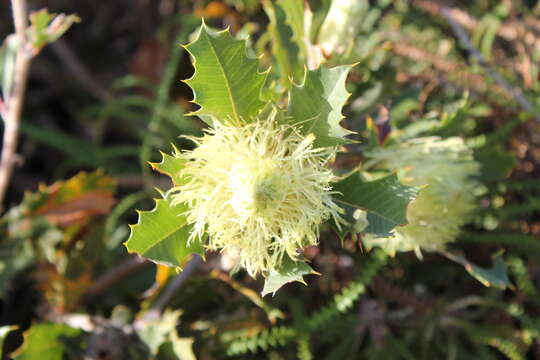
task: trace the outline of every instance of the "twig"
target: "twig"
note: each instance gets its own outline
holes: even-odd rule
[[[151,262],[138,256],[133,256],[106,272],[96,280],[93,284],[81,297],[79,304],[85,304],[93,297],[98,295],[130,274],[143,268],[151,264]]]
[[[27,38],[26,33],[28,25],[26,6],[26,0],[11,0],[16,34],[18,43],[17,48],[14,78],[14,83],[12,91],[6,90],[10,92],[9,96],[4,96],[10,100],[5,105],[4,118],[4,129],[2,149],[0,164],[0,207],[4,200],[7,189],[15,161],[15,157],[20,120],[23,104],[30,62],[32,55],[27,50]]]
[[[106,88],[99,83],[70,47],[66,41],[60,38],[52,44],[52,48],[58,57],[74,77],[82,85],[95,97],[103,101],[109,100],[111,96]]]
[[[201,256],[194,254],[192,258],[183,269],[181,273],[176,276],[167,286],[162,293],[147,312],[141,317],[140,321],[144,322],[145,321],[153,319],[158,318],[165,307],[175,293],[191,275],[199,266],[202,262]]]
[[[140,154],[140,161],[144,183],[150,188],[152,184],[152,180],[150,168],[147,164],[151,157],[151,150],[152,140],[159,128],[167,103],[170,98],[170,89],[174,81],[174,77],[181,62],[184,51],[180,44],[184,43],[186,35],[190,31],[182,31],[180,35],[175,39],[168,62],[165,67],[162,79],[157,90],[156,98],[148,125],[148,129],[142,143]]]
[[[540,37],[536,36],[535,31],[529,31],[525,24],[535,28],[534,24],[535,19],[528,18],[524,20],[514,21],[499,26],[496,33],[502,38],[508,41],[521,40],[528,46],[536,50],[540,49]],[[478,25],[478,20],[470,15],[466,12],[456,7],[446,7],[437,1],[429,0],[412,0],[412,5],[425,11],[433,15],[439,15],[445,8],[457,24],[469,30],[474,30]]]
[[[442,6],[441,11],[441,15],[447,20],[456,36],[460,42],[485,70],[492,79],[500,86],[507,90],[511,94],[515,101],[519,104],[527,111],[533,110],[533,106],[523,95],[520,89],[516,88],[511,85],[497,72],[492,68],[482,55],[472,44],[465,30],[456,22],[452,16],[451,9]],[[534,116],[536,120],[540,122],[540,116]]]
[[[2,98],[0,96],[0,118],[4,119],[6,116],[6,112],[7,108]]]

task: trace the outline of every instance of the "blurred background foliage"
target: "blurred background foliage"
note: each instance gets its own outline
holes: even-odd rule
[[[188,55],[179,45],[188,43],[203,18],[214,28],[229,27],[238,38],[248,38],[249,50],[271,69],[269,97],[302,80],[303,65],[314,59],[312,45],[323,39],[321,26],[331,7],[331,0],[309,1],[312,28],[305,34],[306,9],[303,1],[205,0],[123,0],[103,2],[52,0],[32,0],[29,9],[77,15],[81,19],[62,38],[44,48],[32,63],[21,127],[19,152],[21,160],[13,174],[0,225],[0,340],[3,359],[308,359],[540,359],[540,47],[540,2],[533,0],[500,1],[358,0],[344,23],[351,25],[337,43],[327,42],[321,54],[329,65],[357,63],[347,81],[352,95],[346,108],[344,126],[356,132],[361,145],[352,145],[336,159],[335,170],[343,173],[361,163],[363,151],[388,138],[401,139],[429,135],[465,137],[483,168],[478,209],[453,247],[473,262],[489,269],[493,255],[502,254],[513,287],[502,290],[481,285],[461,267],[438,254],[425,253],[423,262],[409,252],[389,258],[376,251],[366,252],[359,238],[340,239],[329,229],[323,229],[320,247],[306,249],[305,255],[322,276],[308,276],[307,287],[297,283],[286,286],[274,298],[258,296],[259,283],[242,272],[230,277],[228,259],[208,253],[206,265],[194,261],[181,273],[129,255],[122,245],[130,232],[127,224],[136,222],[135,208],[151,209],[154,187],[169,188],[168,180],[151,170],[147,162],[160,160],[159,150],[193,146],[178,136],[200,134],[205,123],[184,115],[193,110],[191,90],[179,80],[189,78],[193,71]],[[0,2],[0,39],[13,32],[9,1]]]

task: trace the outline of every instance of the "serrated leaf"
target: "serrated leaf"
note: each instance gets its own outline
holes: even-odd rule
[[[194,93],[194,102],[202,107],[191,115],[202,115],[202,119],[207,122],[209,115],[215,120],[237,124],[249,123],[265,105],[260,99],[261,91],[266,79],[266,74],[258,71],[259,61],[247,57],[245,41],[235,40],[227,30],[216,32],[212,31],[203,22],[198,36],[196,40],[185,47],[194,59],[195,74],[191,78],[185,81],[192,89]]]
[[[304,14],[305,12],[305,4],[304,0],[281,0],[276,3],[283,9],[283,10],[286,15],[285,19],[287,24],[292,30],[292,37],[301,50],[304,44],[305,32]]]
[[[411,201],[415,199],[419,189],[417,187],[413,187],[401,184],[395,174],[390,175],[374,181],[365,182],[357,171],[337,183],[333,186],[333,190],[339,192],[335,197],[337,203],[344,206],[345,208],[366,210],[367,214],[367,220],[369,224],[363,232],[376,234],[382,236],[387,235],[395,226],[407,224],[406,214],[408,205]],[[354,232],[354,221],[349,217],[349,227],[345,227],[340,235],[342,237],[350,232]]]
[[[156,205],[152,211],[140,211],[138,223],[131,226],[131,234],[125,245],[129,252],[134,252],[149,259],[154,262],[165,265],[178,267],[182,266],[185,259],[191,254],[198,254],[203,255],[204,251],[202,245],[199,241],[193,240],[188,245],[189,232],[190,228],[187,224],[185,212],[187,209],[187,205],[181,204],[176,206],[172,206],[169,199],[155,199]]]
[[[181,174],[181,170],[185,167],[186,160],[176,156],[179,150],[175,149],[175,153],[173,155],[169,155],[161,151],[162,159],[159,163],[150,163],[153,169],[161,173],[170,177],[172,182],[177,186],[183,184],[184,180],[183,176]]]
[[[278,63],[281,74],[281,80],[288,88],[291,84],[290,79],[296,82],[301,81],[304,72],[304,68],[300,58],[300,49],[296,43],[292,41],[293,32],[290,26],[285,23],[286,14],[279,3],[265,2],[264,9],[270,20],[268,30],[272,37],[272,51]]]
[[[286,256],[284,256],[281,266],[279,270],[271,270],[265,280],[264,288],[261,293],[262,297],[272,292],[273,295],[285,284],[296,281],[305,284],[303,277],[304,275],[317,274],[305,261],[295,261]]]
[[[313,133],[316,137],[315,144],[321,147],[334,146],[348,142],[343,136],[353,133],[343,128],[339,124],[343,118],[342,109],[350,95],[345,88],[346,77],[352,66],[340,66],[329,69],[322,66],[312,71],[306,71],[304,83],[300,85],[294,85],[290,93],[289,107],[287,113],[292,118],[291,122],[298,127],[303,134]]]
[[[62,360],[66,354],[66,347],[63,342],[63,338],[70,337],[74,337],[80,334],[80,330],[72,328],[68,325],[60,324],[43,323],[33,325],[24,335],[24,344],[12,355],[15,360],[33,360],[37,359],[44,360]]]
[[[485,268],[475,265],[464,257],[460,255],[447,252],[442,252],[446,257],[464,266],[466,271],[485,286],[489,287],[491,286],[496,287],[501,289],[505,289],[512,286],[507,274],[507,266],[502,257],[502,252],[495,253],[492,258],[493,264],[491,268]]]

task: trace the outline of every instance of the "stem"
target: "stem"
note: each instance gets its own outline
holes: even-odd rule
[[[180,64],[184,51],[179,44],[184,43],[188,31],[182,29],[181,35],[177,36],[174,41],[169,60],[165,67],[162,79],[157,90],[156,99],[152,111],[148,126],[148,130],[143,139],[140,154],[140,162],[144,183],[149,189],[152,185],[152,178],[150,168],[148,164],[151,158],[151,150],[152,140],[159,129],[161,121],[163,117],[163,113],[170,98],[170,90],[175,78],[176,73]]]
[[[132,256],[122,262],[99,277],[93,284],[81,297],[79,301],[81,305],[88,303],[90,299],[100,294],[132,273],[141,269],[151,264],[151,262],[138,256]]]
[[[441,14],[448,22],[452,29],[452,30],[462,45],[469,53],[485,70],[488,75],[500,86],[505,89],[524,110],[531,112],[534,108],[533,106],[523,94],[519,88],[514,87],[510,84],[493,68],[489,64],[478,50],[473,46],[471,41],[465,30],[454,19],[450,8],[442,7],[441,10]],[[540,122],[540,116],[534,116],[535,120]]]
[[[24,101],[24,97],[31,58],[31,54],[26,50],[27,46],[27,41],[26,32],[28,25],[25,0],[11,0],[16,34],[18,43],[17,48],[13,90],[5,89],[10,92],[9,96],[4,96],[8,101],[3,117],[4,121],[4,127],[2,151],[0,163],[0,206],[3,203],[15,161],[15,155],[21,114]]]
[[[163,292],[157,299],[147,312],[141,317],[139,321],[146,321],[159,318],[165,307],[174,295],[183,284],[202,263],[202,258],[198,255],[194,254],[192,257],[183,269],[181,273],[175,276],[163,291]]]

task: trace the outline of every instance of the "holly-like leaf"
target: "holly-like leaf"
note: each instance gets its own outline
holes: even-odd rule
[[[265,82],[267,73],[260,73],[258,69],[259,61],[247,57],[245,41],[235,40],[227,30],[216,32],[212,31],[203,22],[198,36],[196,40],[185,47],[194,59],[195,74],[191,78],[185,81],[192,89],[194,93],[194,102],[202,107],[190,115],[200,115],[204,121],[209,122],[208,117],[221,122],[230,122],[236,125],[251,122],[265,104],[260,98],[262,88]]]
[[[390,175],[374,181],[365,182],[357,171],[337,183],[333,186],[333,190],[339,192],[335,197],[337,203],[345,207],[347,213],[351,215],[357,208],[367,212],[367,220],[369,224],[363,232],[376,234],[382,236],[387,235],[395,226],[407,224],[406,214],[408,205],[411,201],[415,199],[419,189],[415,187],[408,186],[401,184],[395,174]],[[355,220],[349,215],[348,220],[350,226],[343,228],[339,235],[343,237],[350,232],[355,232],[354,228]]]
[[[286,256],[282,260],[281,266],[279,270],[271,270],[265,280],[265,284],[261,294],[263,297],[271,292],[273,296],[284,284],[296,281],[306,285],[305,281],[303,279],[303,275],[317,274],[305,261],[295,261]]]
[[[67,325],[61,324],[42,323],[33,325],[24,335],[24,344],[12,355],[15,360],[31,360],[35,359],[46,360],[63,360],[67,355],[66,350],[67,348],[63,342],[64,338],[70,338],[75,337],[82,332],[78,329],[74,329]]]
[[[161,173],[170,177],[172,182],[177,186],[183,184],[183,177],[181,176],[181,172],[187,160],[178,157],[179,152],[175,147],[173,155],[169,155],[163,152],[160,152],[162,156],[161,162],[157,163],[150,163],[153,169]]]
[[[292,40],[297,44],[300,49],[303,49],[304,45],[304,41],[306,37],[305,31],[310,29],[306,29],[305,22],[306,5],[304,0],[281,0],[276,3],[283,11],[286,15],[285,19],[286,23],[292,30]]]
[[[502,253],[500,252],[494,254],[492,258],[493,264],[491,268],[483,268],[472,263],[464,257],[460,255],[447,252],[442,252],[443,255],[452,260],[464,266],[466,271],[485,286],[489,287],[491,286],[496,287],[501,289],[505,289],[512,286],[507,274],[507,266],[502,257]]]
[[[343,117],[341,111],[350,95],[345,88],[346,77],[352,66],[346,66],[340,66],[329,69],[322,66],[312,71],[306,71],[304,83],[300,85],[294,85],[291,90],[289,107],[287,112],[293,124],[297,125],[303,134],[313,133],[316,137],[315,144],[322,147],[339,145],[347,142],[344,136],[353,133],[339,126]]]
[[[156,205],[152,211],[139,211],[139,219],[137,225],[130,225],[131,233],[129,239],[124,243],[129,252],[134,252],[149,259],[154,262],[165,265],[178,267],[182,266],[186,257],[192,254],[198,254],[203,255],[203,248],[201,243],[195,239],[188,243],[189,232],[190,228],[187,224],[187,220],[186,215],[187,205],[182,204],[175,206],[171,205],[170,198],[155,199]]]
[[[289,87],[291,83],[290,80],[298,82],[302,80],[304,68],[300,58],[300,49],[296,43],[292,41],[293,32],[290,26],[285,23],[286,15],[279,3],[269,2],[264,2],[264,8],[270,20],[268,30],[272,37],[272,50],[279,65],[282,83]]]

